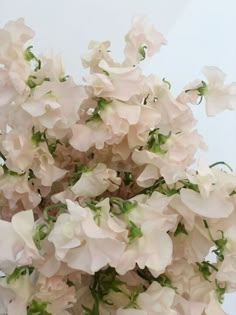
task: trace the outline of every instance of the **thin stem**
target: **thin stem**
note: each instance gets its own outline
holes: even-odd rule
[[[222,161],[217,161],[219,162],[216,162],[210,165],[209,167],[212,168],[218,165],[225,165],[227,168],[228,166],[228,168],[232,173],[233,171],[233,170],[226,162]]]

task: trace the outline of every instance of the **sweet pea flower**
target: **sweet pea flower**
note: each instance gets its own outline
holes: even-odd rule
[[[95,223],[94,216],[89,208],[83,208],[76,203],[69,200],[67,200],[67,204],[69,213],[60,214],[54,227],[49,235],[48,240],[54,244],[57,259],[58,259],[67,263],[69,267],[86,272],[87,273],[92,274],[108,264],[111,266],[116,266],[119,258],[123,252],[125,247],[124,241],[117,240],[114,232],[107,229],[104,229]]]
[[[2,194],[2,199],[7,201],[9,208],[13,213],[18,210],[22,210],[22,205],[25,209],[34,208],[40,203],[41,199],[40,195],[32,189],[31,185],[28,180],[28,175],[13,176],[8,174],[3,174],[0,178],[0,191]]]
[[[121,101],[128,101],[132,97],[139,94],[141,91],[141,87],[143,78],[141,74],[141,70],[137,67],[121,67],[123,66],[117,67],[111,66],[104,60],[100,60],[99,67],[109,74],[108,78],[112,84],[113,89],[109,91],[106,91],[102,94],[106,97],[110,97],[114,99],[117,99]]]
[[[47,311],[51,314],[60,315],[67,315],[69,314],[67,310],[69,308],[71,308],[76,301],[76,294],[74,285],[70,287],[63,281],[63,277],[56,275],[50,278],[47,278],[40,276],[36,284],[37,291],[32,298],[38,301],[44,302],[48,303],[47,307]]]
[[[138,165],[151,165],[155,166],[159,170],[160,174],[164,177],[167,184],[171,184],[184,177],[185,169],[194,162],[194,155],[199,147],[202,143],[202,139],[200,135],[195,131],[189,132],[184,132],[167,136],[167,141],[163,144],[161,148],[161,152],[155,152],[155,149],[149,148],[145,148],[145,146],[143,150],[134,150],[132,156],[133,161]],[[143,177],[143,174],[139,175]]]
[[[210,301],[205,310],[206,315],[213,315],[211,314],[220,315],[227,315],[223,310],[221,307],[220,303],[217,300],[216,294],[213,290],[210,294]]]
[[[96,149],[100,150],[104,148],[105,143],[109,143],[109,142],[113,143],[120,142],[120,137],[116,137],[115,139],[112,133],[111,127],[109,126],[104,125],[103,122],[99,121],[92,121],[85,124],[75,124],[72,128],[72,136],[70,139],[70,143],[72,147],[80,151],[81,152],[85,152],[91,148],[95,146]]]
[[[107,168],[105,164],[99,163],[94,169],[83,172],[81,177],[74,186],[71,187],[72,192],[77,196],[90,197],[95,197],[100,195],[107,190],[112,192],[118,189],[121,182],[121,178],[117,177],[117,171]]]
[[[139,16],[134,18],[132,23],[131,30],[127,34],[125,38],[126,42],[125,51],[124,51],[126,59],[125,58],[125,63],[132,65],[134,65],[145,58],[145,50],[147,50],[147,56],[150,57],[160,50],[161,46],[167,44],[167,42],[161,33],[155,30],[153,26],[148,23],[147,19],[141,16]]]
[[[21,18],[19,20],[13,21],[8,22],[3,29],[0,30],[0,35],[2,46],[1,44],[0,55],[0,63],[5,65],[8,67],[10,66],[13,60],[22,60],[23,58],[23,45],[30,39],[34,36],[34,32],[27,26],[25,25],[24,20],[25,19]]]
[[[203,97],[205,98],[206,106],[206,112],[208,116],[214,116],[223,111],[227,109],[231,110],[236,108],[236,82],[232,82],[231,84],[226,84],[224,83],[226,76],[222,70],[217,67],[213,66],[207,66],[203,68],[203,73],[207,79],[208,82],[198,80],[193,82],[185,87],[185,92],[180,95],[180,101],[186,101],[195,104],[197,100],[200,96],[200,103]],[[187,96],[183,96],[183,94],[187,94]]]
[[[86,97],[84,89],[74,83],[72,79],[69,79],[65,82],[45,82],[41,85],[35,88],[30,98],[26,102],[22,104],[22,108],[28,113],[37,124],[43,128],[47,128],[48,134],[59,139],[65,136],[69,129],[76,123],[79,118],[78,112],[82,102]]]
[[[155,223],[149,222],[144,222],[141,227],[142,236],[131,242],[127,247],[123,254],[121,255],[118,266],[115,267],[118,273],[122,275],[134,268],[136,263],[142,270],[146,265],[154,277],[158,277],[162,273],[163,273],[167,265],[171,263],[172,255],[172,241],[167,233],[157,228]]]
[[[202,196],[197,192],[193,190],[182,188],[180,192],[181,200],[190,210],[199,215],[208,218],[225,218],[229,216],[233,211],[234,207],[228,196],[220,192],[214,191],[209,194],[209,196],[205,197]]]
[[[178,315],[202,315],[203,312],[206,306],[206,304],[204,303],[192,301],[189,301],[185,299],[178,295],[176,295],[174,305],[175,303],[175,310],[177,311]]]
[[[92,90],[93,95],[97,96],[103,96],[105,97],[108,92],[114,91],[114,87],[111,81],[107,75],[100,73],[96,73],[86,76],[84,79],[86,83]]]
[[[114,135],[123,135],[128,134],[130,126],[137,124],[140,118],[140,114],[141,110],[140,106],[125,103],[115,100],[110,104],[100,113],[101,118],[106,126],[110,126],[111,130]]]
[[[137,299],[137,303],[140,308],[144,310],[146,310],[148,315],[177,315],[177,312],[172,308],[174,302],[175,292],[173,289],[165,287],[161,287],[157,282],[153,282],[146,291],[140,294],[139,295]]]
[[[236,82],[229,84],[223,84],[226,76],[220,69],[216,67],[212,67],[208,66],[203,69],[203,72],[206,77],[208,81],[206,92],[205,91],[204,95],[206,102],[206,111],[208,116],[214,116],[222,111],[226,109],[231,109],[231,110],[236,108]]]
[[[104,73],[102,69],[100,69],[99,64],[101,60],[104,60],[109,63],[107,64],[114,65],[114,62],[110,56],[109,53],[110,42],[109,41],[101,42],[94,41],[90,41],[89,46],[88,45],[89,50],[86,54],[82,56],[81,61],[82,59],[82,65],[86,68],[90,67],[90,72],[93,73],[100,72]]]
[[[2,230],[5,231],[4,236],[4,241],[2,237],[1,243],[5,250],[1,253],[1,269],[8,271],[18,265],[28,265],[32,264],[33,260],[40,260],[41,258],[33,240],[34,230],[34,220],[32,210],[28,210],[17,213],[13,217],[11,223],[6,221],[0,220],[0,225]]]
[[[27,315],[27,305],[29,302],[31,297],[34,292],[34,288],[32,282],[28,273],[27,275],[23,275],[18,279],[14,280],[9,283],[4,279],[1,279],[0,284],[0,290],[1,294],[0,301],[0,312],[2,308],[4,313],[0,313],[2,315],[13,315],[17,314],[22,315]]]
[[[156,225],[157,228],[166,232],[172,230],[176,226],[177,222],[178,214],[173,212],[168,206],[172,198],[173,197],[168,197],[158,192],[154,192],[150,197],[147,195],[139,195],[131,199],[132,201],[136,201],[137,205],[132,211],[129,215],[129,219],[137,225],[141,225],[144,222],[151,222]]]

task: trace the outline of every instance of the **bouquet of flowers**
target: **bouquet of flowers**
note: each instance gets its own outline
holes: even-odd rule
[[[225,293],[236,291],[236,177],[230,166],[223,162],[218,162],[209,166],[201,159],[194,169],[196,150],[206,148],[202,137],[195,128],[196,124],[190,106],[205,101],[207,116],[213,116],[226,109],[236,108],[236,82],[229,84],[224,83],[225,75],[219,68],[210,66],[203,68],[204,78],[188,84],[176,98],[171,93],[171,82],[153,75],[145,76],[141,69],[142,61],[158,52],[166,42],[165,38],[142,17],[136,17],[125,39],[124,60],[121,64],[111,59],[110,42],[90,42],[88,53],[82,57],[83,66],[89,69],[89,73],[84,79],[84,85],[78,85],[65,72],[59,56],[35,55],[32,45],[26,44],[35,34],[21,19],[7,23],[0,31],[0,159],[0,315],[19,315],[220,315],[225,314],[221,306]]]

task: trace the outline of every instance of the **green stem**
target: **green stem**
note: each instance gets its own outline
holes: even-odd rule
[[[227,168],[228,166],[228,168],[232,173],[233,171],[233,170],[226,162],[222,161],[217,161],[219,162],[216,162],[210,165],[209,167],[212,168],[218,165],[225,165]]]

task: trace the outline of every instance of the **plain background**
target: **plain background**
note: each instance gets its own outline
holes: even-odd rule
[[[35,30],[36,35],[33,41],[34,51],[43,52],[52,50],[56,53],[61,53],[68,73],[73,75],[79,83],[85,72],[81,67],[80,56],[86,51],[88,43],[91,39],[98,40],[112,40],[112,54],[121,60],[124,41],[123,37],[128,30],[133,16],[138,15],[145,15],[160,31],[164,33],[168,41],[168,46],[164,47],[158,55],[143,65],[146,73],[153,73],[172,82],[173,89],[176,94],[189,82],[197,78],[201,78],[201,70],[204,65],[218,65],[228,76],[229,81],[236,81],[236,0],[121,0],[117,1],[105,0],[42,0],[38,1],[28,0],[0,0],[0,23],[2,27],[9,20],[24,17],[27,24]],[[204,105],[193,106],[194,113],[199,122],[198,129],[203,134],[209,151],[197,153],[209,163],[217,161],[226,161],[236,170],[236,112],[227,111],[213,118],[207,118],[205,114]],[[230,315],[236,315],[236,295],[227,295],[224,305],[225,311]]]

